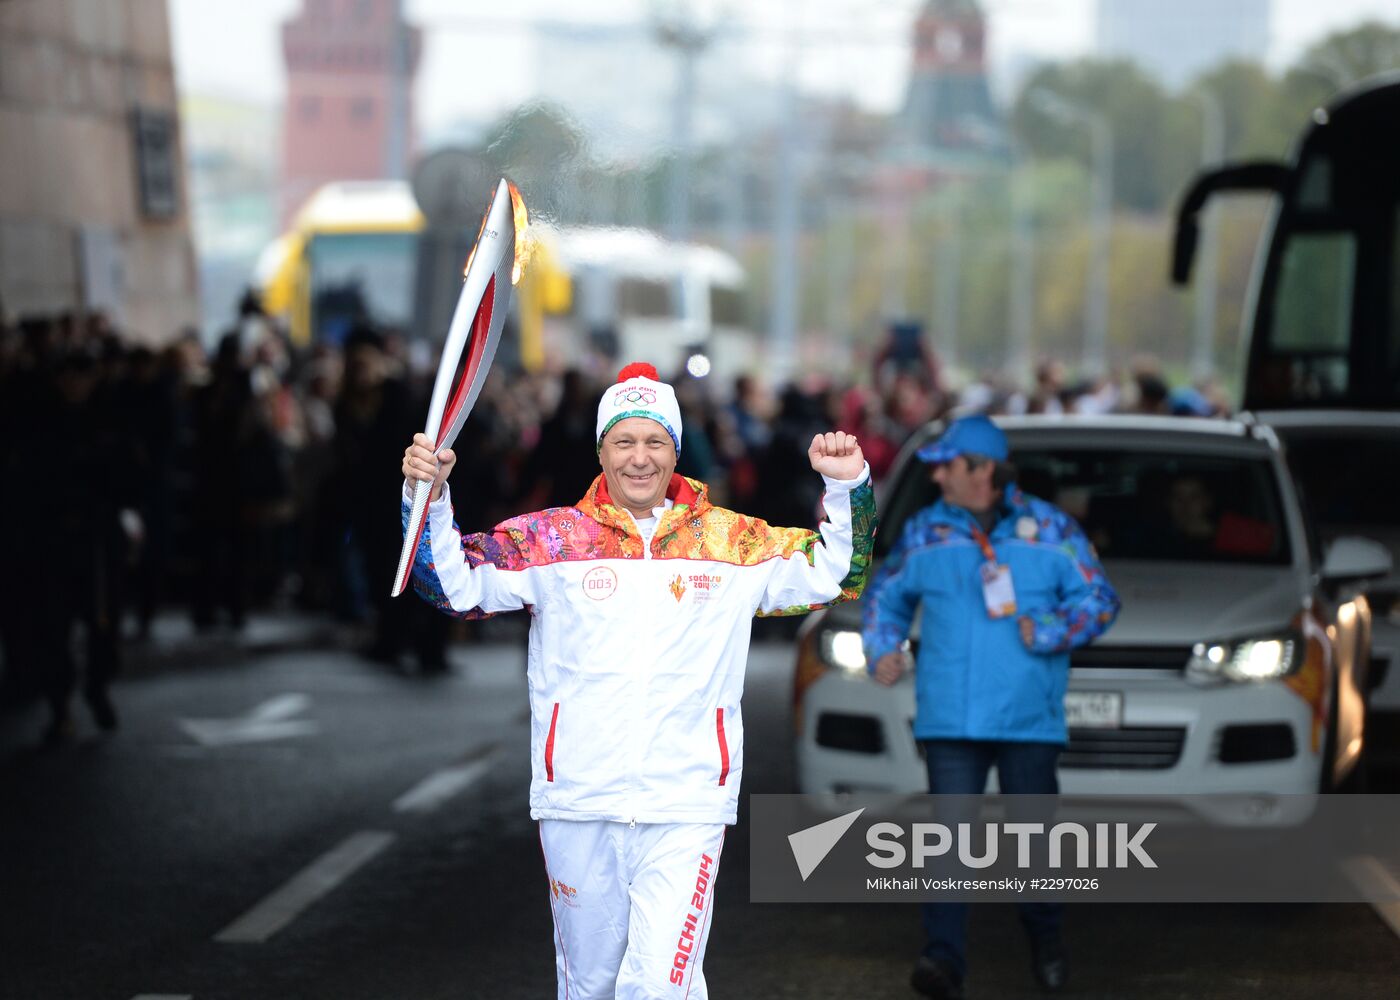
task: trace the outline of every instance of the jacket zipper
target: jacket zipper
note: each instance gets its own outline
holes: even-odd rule
[[[643,544],[643,560],[652,560],[651,541],[655,536],[655,530],[649,539],[642,531],[636,517],[628,509],[627,514],[633,521],[634,526]],[[636,829],[636,818],[634,814],[630,817],[628,826],[631,831]],[[660,520],[663,515],[657,515],[657,527],[659,528]],[[632,778],[635,792],[635,771]]]

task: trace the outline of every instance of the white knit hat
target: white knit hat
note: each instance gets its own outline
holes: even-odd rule
[[[678,456],[681,448],[682,420],[674,389],[662,381],[653,365],[642,363],[631,363],[618,372],[618,383],[604,392],[598,406],[596,443],[599,451],[604,434],[618,421],[631,417],[644,417],[660,423],[673,440]]]

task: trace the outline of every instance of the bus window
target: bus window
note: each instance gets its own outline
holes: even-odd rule
[[[624,316],[643,317],[669,317],[675,314],[672,302],[672,288],[667,282],[637,278],[622,278],[617,283],[617,301],[619,313]]]
[[[1391,274],[1389,282],[1390,305],[1389,338],[1391,351],[1390,370],[1400,376],[1400,205],[1396,205],[1390,243],[1391,265]]]
[[[318,234],[311,240],[308,251],[312,289],[316,289],[312,305],[313,339],[341,343],[355,322],[366,320],[378,326],[406,329],[412,321],[417,238],[416,233],[369,233]]]
[[[1300,212],[1326,212],[1333,208],[1332,188],[1332,159],[1325,155],[1316,155],[1305,164],[1299,183],[1296,203]]]
[[[1344,396],[1349,388],[1349,357],[1357,248],[1357,240],[1351,233],[1322,233],[1294,232],[1289,238],[1282,257],[1273,310],[1274,327],[1269,342],[1274,363],[1288,362],[1295,396],[1319,401]]]
[[[743,312],[744,300],[740,290],[712,284],[710,291],[710,313],[712,326],[743,326],[745,317]]]

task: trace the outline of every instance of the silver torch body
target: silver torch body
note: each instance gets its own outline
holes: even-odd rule
[[[494,357],[509,307],[516,256],[517,232],[512,194],[507,180],[500,180],[466,267],[463,285],[448,330],[433,387],[424,433],[434,442],[434,453],[452,446],[479,395]],[[410,514],[404,535],[404,543],[391,595],[401,595],[411,577],[415,553],[422,539],[432,483],[416,480]]]

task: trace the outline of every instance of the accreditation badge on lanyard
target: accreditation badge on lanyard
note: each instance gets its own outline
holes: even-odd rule
[[[985,558],[980,568],[984,601],[989,618],[998,619],[1015,615],[1017,608],[1012,578],[1009,566],[999,563],[987,535],[978,528],[973,528],[973,534]]]

